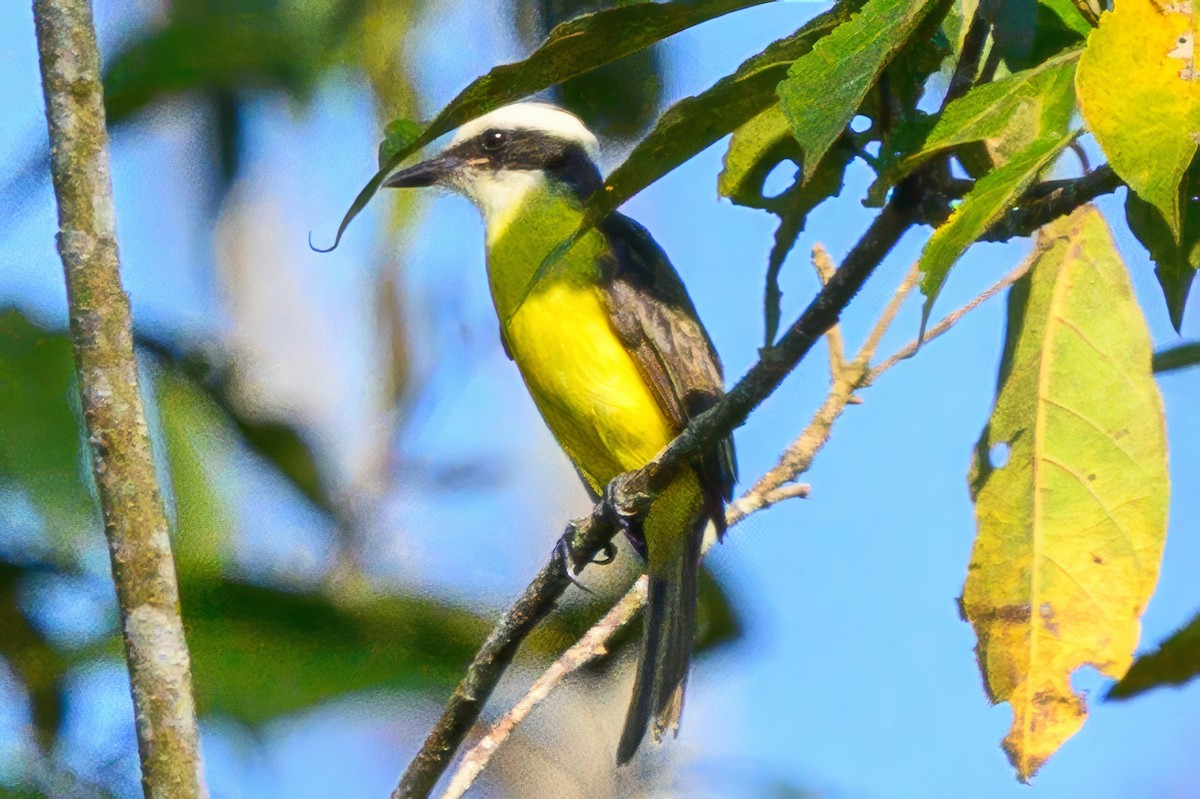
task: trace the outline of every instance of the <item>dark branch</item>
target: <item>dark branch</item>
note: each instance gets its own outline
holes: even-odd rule
[[[1042,226],[1057,218],[1068,214],[1099,196],[1116,191],[1123,183],[1109,165],[1105,164],[1080,178],[1046,181],[1031,188],[1018,205],[1013,208],[980,239],[986,241],[1006,241],[1012,238],[1031,235]]]
[[[654,460],[641,469],[616,478],[590,515],[570,523],[549,561],[488,636],[446,706],[443,714],[404,774],[392,795],[393,799],[422,799],[428,796],[480,714],[482,708],[525,637],[549,612],[570,583],[567,568],[577,571],[585,566],[618,531],[620,516],[644,511],[655,491],[660,490],[683,465],[703,453],[744,423],[751,411],[768,397],[829,329],[903,234],[916,223],[919,175],[903,182],[824,288],[773,347],[762,352],[760,359],[717,405],[697,418]]]

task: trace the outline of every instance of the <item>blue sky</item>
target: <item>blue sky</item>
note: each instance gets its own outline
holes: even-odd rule
[[[1074,682],[1090,694],[1091,718],[1028,788],[1017,784],[999,746],[1011,712],[988,706],[973,656],[974,636],[955,608],[975,529],[966,487],[967,459],[991,408],[1003,331],[1004,302],[997,298],[969,316],[948,335],[890,373],[846,412],[808,476],[814,495],[762,513],[735,530],[710,561],[734,593],[748,629],[739,644],[700,662],[689,684],[689,702],[678,753],[692,779],[722,784],[739,772],[776,775],[841,797],[1059,797],[1196,796],[1200,788],[1200,685],[1161,690],[1126,703],[1100,702],[1104,681],[1084,672]],[[414,336],[429,346],[421,366],[426,385],[404,445],[407,455],[445,462],[479,451],[510,463],[511,479],[478,495],[439,501],[401,492],[393,510],[404,537],[380,544],[379,575],[498,605],[526,584],[559,531],[564,511],[584,501],[498,346],[483,271],[481,225],[465,200],[430,195],[402,248]],[[328,233],[373,167],[377,125],[365,90],[349,72],[324,87],[308,112],[266,97],[253,110],[248,156],[251,190],[278,198],[285,222],[282,254],[336,320],[344,313],[346,374],[364,376],[362,299],[386,196],[356,222],[339,251],[324,257],[307,251],[306,232]],[[209,233],[203,226],[194,158],[206,142],[188,137],[183,105],[138,124],[114,149],[114,176],[126,279],[138,323],[204,338],[226,324],[213,286]],[[761,338],[762,276],[774,218],[718,200],[714,189],[724,145],[716,145],[632,200],[624,210],[652,230],[681,273],[734,381],[754,361]],[[240,753],[218,723],[204,743],[214,796],[324,796],[349,779],[367,796],[384,793],[436,713],[436,706],[397,704],[398,722],[372,721],[351,701],[271,728],[263,762]],[[1156,643],[1200,610],[1200,491],[1199,369],[1160,380],[1168,415],[1173,491],[1170,532],[1160,586],[1144,619],[1143,645]],[[477,75],[522,53],[501,12],[483,13],[467,0],[443,0],[423,15],[407,53],[428,115]],[[754,8],[681,34],[669,42],[669,98],[694,94],[823,6],[787,3]],[[0,232],[0,299],[34,308],[46,319],[62,319],[61,273],[52,249],[53,207],[45,185],[30,207]],[[736,435],[744,487],[769,467],[825,396],[828,365],[816,351]],[[0,131],[0,174],[7,174],[44,128],[28,10],[0,28],[0,106],[12,111]],[[805,305],[817,287],[806,253],[818,240],[840,259],[872,218],[858,203],[870,178],[861,164],[852,170],[841,198],[814,212],[783,273],[785,323]],[[1123,224],[1123,192],[1098,203],[1111,222],[1158,347],[1176,342],[1150,262]],[[966,301],[1018,263],[1030,245],[1015,243],[975,246],[955,269],[937,306],[943,314]],[[850,347],[859,341],[928,236],[924,231],[908,235],[850,308],[843,325]],[[122,722],[121,675],[94,674],[76,729],[81,760]],[[305,520],[267,521],[265,540],[243,548],[244,558],[301,563],[300,549],[320,546]],[[919,299],[908,304],[881,351],[893,351],[916,333]],[[108,45],[130,24],[119,4],[99,3],[98,16]],[[1192,308],[1183,338],[1200,339],[1200,315]],[[758,788],[732,785],[717,795],[755,796]],[[315,750],[337,753],[313,769]],[[524,521],[495,533],[497,519]]]

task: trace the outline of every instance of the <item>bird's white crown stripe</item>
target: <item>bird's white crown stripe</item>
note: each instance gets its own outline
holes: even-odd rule
[[[594,161],[599,156],[599,144],[597,139],[576,116],[556,106],[535,102],[522,102],[499,108],[461,126],[452,139],[452,145],[476,137],[488,129],[541,131],[556,137],[576,142],[581,145]]]

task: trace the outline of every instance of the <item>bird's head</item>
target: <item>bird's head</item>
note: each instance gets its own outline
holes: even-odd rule
[[[530,189],[552,182],[572,191],[583,200],[600,185],[600,175],[595,161],[599,148],[597,139],[574,114],[548,104],[525,102],[499,108],[460,127],[447,147],[435,157],[393,173],[382,183],[384,187],[399,188],[438,185],[449,188],[470,198],[489,222],[515,207]]]

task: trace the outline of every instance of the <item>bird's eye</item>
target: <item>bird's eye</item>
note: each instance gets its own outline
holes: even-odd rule
[[[489,129],[482,134],[481,143],[482,148],[486,151],[496,151],[503,147],[507,141],[508,137],[505,131],[497,129]]]

